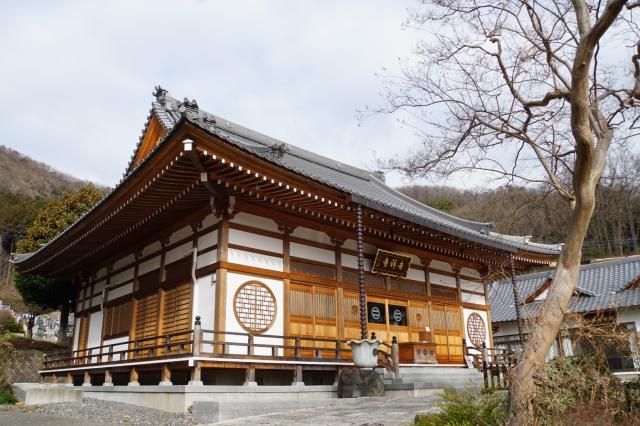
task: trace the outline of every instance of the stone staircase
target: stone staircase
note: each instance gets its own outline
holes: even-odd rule
[[[395,380],[392,373],[385,370],[384,374],[385,390],[388,395],[424,396],[439,392],[446,387],[451,387],[457,390],[465,390],[469,389],[478,390],[482,388],[483,384],[483,374],[475,369],[456,367],[427,366],[423,367],[400,367],[400,380]]]

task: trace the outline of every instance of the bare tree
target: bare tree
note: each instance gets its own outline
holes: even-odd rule
[[[569,230],[549,292],[515,371],[511,387],[510,424],[524,424],[531,420],[531,399],[534,392],[533,373],[543,362],[561,325],[578,277],[583,242],[594,210],[597,184],[605,168],[609,148],[612,143],[630,143],[636,134],[640,101],[640,47],[637,27],[632,14],[637,2],[614,0],[589,2],[584,0],[535,1],[519,0],[431,0],[413,12],[408,22],[427,32],[429,36],[417,46],[416,59],[406,64],[401,76],[385,78],[386,106],[380,112],[404,112],[407,124],[416,127],[423,139],[421,147],[408,155],[388,160],[386,166],[403,172],[410,177],[443,176],[468,171],[518,184],[534,182],[552,188],[567,202],[571,210]]]

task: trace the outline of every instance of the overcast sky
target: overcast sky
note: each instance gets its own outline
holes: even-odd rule
[[[409,8],[418,3],[414,0],[310,1],[194,1],[4,1],[0,7],[0,94],[0,142],[73,176],[112,186],[121,178],[148,114],[154,86],[159,83],[177,98],[196,98],[200,107],[265,134],[357,166],[373,168],[374,151],[380,158],[404,151],[418,142],[411,129],[402,128],[391,116],[374,116],[359,124],[354,110],[380,103],[381,81],[374,75],[386,68],[388,73],[397,70],[398,58],[408,56],[416,41],[416,32],[401,29]],[[395,186],[403,183],[398,176],[390,175],[387,180]]]

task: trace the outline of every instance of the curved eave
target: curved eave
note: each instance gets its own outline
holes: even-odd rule
[[[148,164],[152,162],[158,155],[161,150],[179,129],[182,121],[180,119],[170,131],[149,153],[140,163],[127,173],[124,174],[120,181],[116,186],[88,211],[67,228],[48,243],[36,251],[31,253],[14,255],[11,261],[19,271],[31,272],[31,268],[32,264],[47,261],[41,257],[46,257],[50,252],[62,248],[58,246],[65,245],[65,240],[80,239],[88,234],[82,234],[88,221],[99,219],[99,215],[104,215],[108,210],[118,206],[112,206],[118,202],[114,199],[130,187],[135,185],[135,180]]]
[[[353,201],[364,206],[412,223],[416,225],[422,226],[496,249],[503,250],[516,254],[529,254],[547,257],[555,257],[560,253],[560,249],[555,245],[533,244],[521,243],[508,239],[490,235],[490,229],[492,223],[473,222],[467,221],[483,228],[486,233],[479,232],[473,229],[454,223],[449,224],[445,221],[439,221],[429,220],[352,192],[346,192],[344,188],[315,180],[318,184],[330,187],[338,191],[347,193]],[[213,137],[224,140],[243,152],[258,159],[269,162],[278,167],[283,167],[265,157],[243,147],[224,135],[216,131],[214,126],[204,126],[196,120],[187,120]],[[299,171],[287,170],[287,172],[294,173],[305,179],[312,179]]]

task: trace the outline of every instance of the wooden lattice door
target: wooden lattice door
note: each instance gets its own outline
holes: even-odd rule
[[[443,363],[458,363],[463,362],[463,354],[461,324],[460,308],[456,306],[433,304],[431,309],[432,321],[431,321],[434,340],[436,344],[436,353],[438,362]]]

